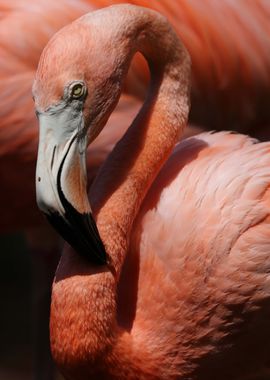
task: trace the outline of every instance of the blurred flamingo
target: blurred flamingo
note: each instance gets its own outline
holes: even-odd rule
[[[269,357],[270,267],[269,253],[270,243],[270,143],[259,143],[248,137],[225,132],[200,134],[175,146],[184,129],[189,112],[190,68],[189,55],[164,17],[148,9],[129,5],[119,5],[85,15],[56,34],[45,48],[41,57],[33,89],[40,126],[40,135],[36,179],[37,199],[40,209],[70,244],[62,255],[53,286],[51,318],[51,344],[54,358],[68,380],[107,379],[221,379],[265,379],[270,377]],[[140,51],[148,61],[151,72],[150,88],[144,105],[128,130],[109,156],[91,187],[90,196],[92,211],[87,197],[85,164],[86,148],[103,128],[118,100],[125,75],[135,50]]]

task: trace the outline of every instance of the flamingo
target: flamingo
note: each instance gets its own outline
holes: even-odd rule
[[[82,14],[94,8],[121,1],[102,0],[80,1],[63,0],[59,1],[41,0],[35,3],[28,0],[0,1],[1,16],[0,29],[1,52],[0,73],[0,101],[1,105],[0,132],[0,172],[1,182],[0,205],[1,209],[0,228],[1,232],[12,231],[23,228],[28,244],[33,252],[33,259],[43,261],[43,271],[48,271],[48,286],[56,265],[59,250],[59,240],[46,225],[36,210],[33,180],[37,146],[37,132],[35,116],[32,107],[31,93],[30,89],[39,55],[51,35],[58,29]],[[267,124],[269,108],[265,99],[269,99],[269,57],[266,53],[269,49],[269,7],[267,3],[260,1],[251,3],[239,0],[236,5],[228,1],[220,2],[204,1],[203,7],[201,2],[195,1],[176,3],[154,2],[149,5],[142,0],[141,4],[155,8],[167,15],[190,52],[193,60],[192,99],[192,120],[208,128],[224,128],[226,125],[268,139],[268,132],[263,123]],[[127,121],[135,112],[140,104],[137,97],[143,98],[147,74],[140,59],[132,69],[124,90],[138,97],[125,95],[110,125],[92,145],[92,157],[88,161],[88,177],[90,182],[114,144],[128,125]],[[195,133],[199,130],[189,128],[189,133]],[[42,239],[47,239],[48,245],[44,246]],[[129,1],[140,5],[140,0]],[[45,377],[45,371],[42,367],[40,371]],[[230,20],[230,28],[226,19]],[[217,110],[213,116],[213,109]]]
[[[189,111],[190,76],[190,59],[187,51],[166,19],[155,11],[131,5],[116,5],[86,15],[65,27],[52,38],[41,55],[33,88],[33,94],[40,127],[39,147],[36,174],[37,205],[70,245],[63,252],[53,284],[50,327],[52,352],[55,360],[65,377],[70,380],[103,379],[145,379],[236,380],[269,378],[269,298],[270,173],[270,143],[262,143],[243,135],[226,132],[204,133],[177,143],[186,125]],[[88,198],[85,161],[87,147],[101,131],[117,103],[131,59],[136,51],[140,51],[148,62],[151,74],[150,87],[144,105],[123,137],[114,148],[92,184]]]

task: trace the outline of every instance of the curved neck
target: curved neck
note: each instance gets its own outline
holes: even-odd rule
[[[138,51],[142,53],[148,62],[151,74],[151,82],[147,98],[140,112],[124,136],[118,143],[99,173],[91,189],[90,198],[93,211],[96,215],[98,228],[106,249],[116,273],[119,275],[127,247],[131,227],[143,199],[148,189],[179,138],[186,124],[189,109],[190,67],[189,55],[164,17],[152,11],[144,12],[143,17],[138,14],[138,7],[135,14],[130,13],[125,24],[125,34],[117,33],[113,42],[114,46],[128,46],[129,50],[124,52],[126,58],[125,62],[128,66],[132,55]],[[126,67],[123,72],[128,72]],[[115,67],[116,72],[119,67]]]
[[[118,13],[109,27],[101,28],[103,38],[105,33],[114,35],[109,44],[111,49],[106,65],[114,64],[113,73],[108,81],[116,86],[122,83],[132,57],[136,51],[142,52],[149,64],[151,72],[151,83],[148,96],[140,112],[125,135],[118,143],[101,170],[91,189],[90,200],[100,234],[111,261],[112,271],[108,268],[101,268],[100,273],[75,252],[65,252],[61,258],[53,288],[51,312],[51,345],[54,358],[66,373],[75,374],[72,378],[77,378],[78,371],[84,371],[89,375],[90,369],[94,372],[108,364],[109,369],[118,368],[114,362],[129,364],[130,369],[135,362],[134,357],[142,355],[142,347],[136,351],[136,345],[129,343],[133,335],[122,330],[117,322],[117,288],[119,276],[128,245],[128,239],[134,218],[149,187],[180,136],[187,120],[189,105],[190,62],[188,54],[165,19],[156,12],[136,7],[122,5],[100,11],[102,15]],[[131,352],[124,357],[121,345],[129,346]],[[140,367],[134,369],[140,378]],[[117,95],[108,103],[115,104]],[[103,83],[102,79],[97,73],[96,77]],[[96,71],[103,69],[100,64]]]

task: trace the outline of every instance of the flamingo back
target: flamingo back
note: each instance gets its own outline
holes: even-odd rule
[[[149,351],[156,353],[156,360],[164,364],[163,368],[172,368],[179,376],[181,370],[185,376],[196,373],[209,379],[233,379],[241,373],[264,370],[267,365],[267,350],[269,338],[268,317],[270,310],[270,238],[270,176],[269,172],[270,158],[270,143],[258,143],[253,139],[239,135],[224,132],[220,133],[204,133],[188,139],[178,144],[169,160],[164,166],[147,195],[133,229],[129,251],[121,279],[123,283],[129,279],[129,287],[126,291],[119,285],[119,321],[132,331],[138,342]],[[129,307],[129,315],[125,310],[124,304]],[[171,355],[173,346],[176,356]]]

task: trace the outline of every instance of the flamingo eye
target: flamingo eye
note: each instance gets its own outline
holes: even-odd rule
[[[85,95],[86,91],[86,90],[85,86],[81,83],[74,83],[70,88],[70,98],[75,99],[79,99]]]

